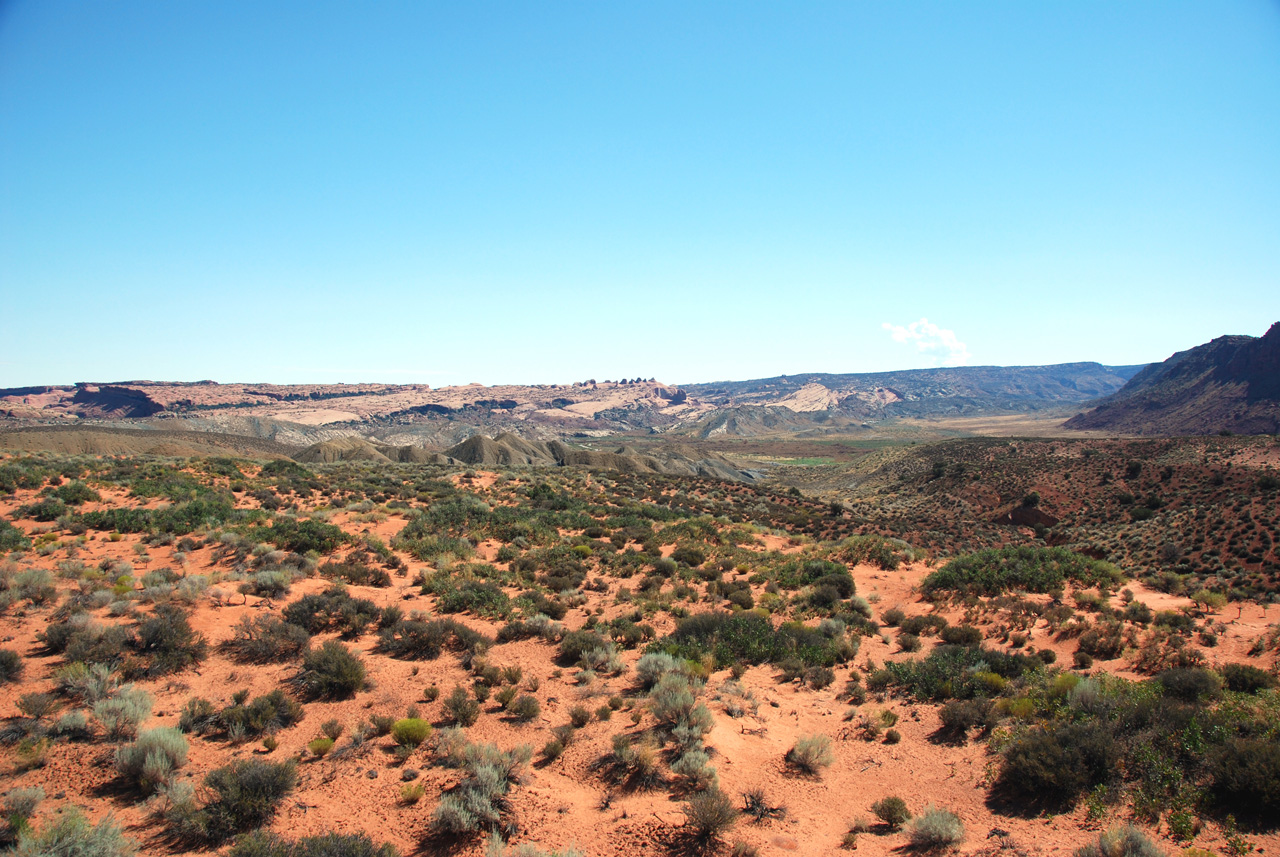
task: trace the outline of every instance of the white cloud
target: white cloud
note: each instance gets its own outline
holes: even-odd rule
[[[881,327],[889,332],[894,341],[905,344],[914,343],[918,352],[924,355],[936,366],[955,366],[966,365],[972,358],[965,343],[960,341],[953,330],[940,327],[924,318],[904,326],[896,325],[886,322]]]

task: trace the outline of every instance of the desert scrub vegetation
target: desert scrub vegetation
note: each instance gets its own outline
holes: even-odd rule
[[[303,658],[302,669],[296,680],[297,685],[312,699],[333,700],[350,698],[365,685],[366,670],[362,659],[337,640],[329,640],[318,648],[310,650]]]
[[[680,620],[672,634],[649,645],[649,652],[663,652],[683,660],[698,661],[709,655],[720,669],[736,663],[750,664],[794,662],[801,671],[810,667],[828,667],[851,660],[857,650],[844,631],[844,626],[834,624],[813,628],[798,622],[786,622],[776,628],[767,616],[744,611],[735,613],[701,613]]]
[[[134,843],[123,835],[123,828],[109,815],[94,825],[75,806],[65,808],[37,829],[26,827],[19,833],[17,845],[11,853],[18,857],[48,857],[52,855],[66,855],[70,857],[130,857],[137,852]]]
[[[891,830],[898,830],[911,819],[912,815],[903,799],[896,796],[888,796],[874,803],[871,808],[874,815]]]
[[[233,628],[231,637],[222,643],[222,649],[238,662],[254,664],[265,664],[291,660],[301,657],[310,647],[310,635],[304,627],[285,621],[274,615],[267,614],[255,616],[243,616]]]
[[[987,549],[951,560],[947,565],[930,574],[921,585],[926,595],[948,591],[969,594],[995,596],[1011,590],[1040,593],[1062,590],[1068,581],[1081,586],[1115,586],[1124,580],[1124,574],[1111,563],[1091,558],[1060,547],[1011,546],[997,549]]]
[[[145,794],[149,794],[169,784],[174,773],[186,764],[189,750],[188,743],[182,732],[174,728],[162,727],[141,732],[134,742],[117,749],[115,757],[116,768],[121,777]]]
[[[208,773],[203,782],[209,797],[200,804],[192,790],[169,794],[171,805],[165,813],[165,818],[171,832],[179,839],[194,844],[217,845],[238,834],[260,827],[273,817],[280,803],[295,788],[297,781],[296,765],[292,761],[276,763],[253,759],[237,761]]]
[[[400,619],[381,629],[379,633],[378,648],[393,657],[412,660],[434,660],[446,651],[474,653],[485,649],[492,644],[491,640],[463,623],[453,619],[428,619],[424,614],[414,613],[407,619]]]
[[[1127,824],[1102,832],[1096,840],[1075,850],[1072,857],[1166,857],[1163,851],[1159,848],[1139,829]]]
[[[24,665],[22,657],[18,652],[4,648],[0,653],[0,684],[4,684],[17,681],[21,678],[24,671]]]
[[[463,770],[465,779],[442,796],[432,817],[434,828],[441,833],[463,835],[495,830],[513,812],[508,795],[511,788],[522,781],[525,769],[532,756],[532,749],[525,744],[506,752],[491,744],[472,744],[458,729],[442,732],[438,748],[443,765]]]
[[[691,838],[701,844],[709,844],[715,842],[735,824],[739,816],[739,812],[730,797],[717,787],[711,787],[694,795],[685,802],[682,808],[685,815]]]
[[[831,739],[823,734],[800,736],[786,755],[786,760],[789,764],[806,773],[812,775],[820,773],[822,769],[831,766],[835,760]]]
[[[303,706],[280,689],[249,700],[248,690],[236,691],[231,705],[219,710],[209,701],[200,697],[188,699],[180,714],[179,729],[184,732],[202,735],[224,734],[234,744],[290,727],[302,720],[305,712]]]
[[[388,843],[379,844],[365,834],[330,833],[291,840],[267,831],[256,830],[239,837],[227,853],[227,857],[399,857],[399,853]]]
[[[964,838],[964,826],[960,818],[951,811],[930,805],[922,813],[910,820],[905,829],[908,841],[914,849],[924,851],[933,851],[957,846]]]

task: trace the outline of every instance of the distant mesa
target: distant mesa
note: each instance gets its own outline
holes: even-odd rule
[[[1280,432],[1280,321],[1260,337],[1235,335],[1219,337],[1208,343],[1178,353],[1137,373],[1118,391],[1100,401],[1095,408],[1065,422],[1067,428],[1099,430],[1138,435],[1200,435],[1228,432],[1236,434],[1272,434]]]

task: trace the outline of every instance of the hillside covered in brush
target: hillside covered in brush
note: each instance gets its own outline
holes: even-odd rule
[[[1125,434],[1156,435],[1198,435],[1228,432],[1239,434],[1274,434],[1280,431],[1280,321],[1261,336],[1223,336],[1189,350],[1177,353],[1163,362],[1146,367],[1093,409],[1066,422],[1068,428],[1112,431]]]

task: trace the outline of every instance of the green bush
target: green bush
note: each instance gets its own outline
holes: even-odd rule
[[[1278,685],[1276,676],[1251,665],[1229,663],[1222,666],[1219,671],[1228,689],[1233,692],[1255,694],[1262,690],[1274,688]]]
[[[309,651],[303,660],[302,671],[298,677],[298,683],[312,698],[332,700],[349,698],[363,687],[366,675],[365,667],[361,659],[340,642],[331,640],[324,643],[320,648]]]
[[[255,616],[245,616],[232,628],[232,636],[222,644],[222,649],[240,663],[267,664],[298,658],[310,648],[310,634],[302,626],[286,622],[272,614]]]
[[[455,686],[452,692],[444,700],[444,708],[450,719],[464,727],[469,727],[475,723],[480,713],[480,704],[460,686]]]
[[[1044,593],[1062,588],[1068,580],[1082,586],[1115,585],[1123,580],[1123,574],[1113,565],[1058,547],[1010,546],[996,549],[987,549],[951,560],[948,564],[926,576],[921,588],[927,595],[947,590],[979,595],[996,596],[1010,590]]]
[[[953,700],[944,705],[940,711],[943,735],[961,741],[971,729],[978,728],[985,732],[990,730],[996,723],[994,708],[990,700],[984,699],[971,699],[967,700]]]
[[[422,744],[430,737],[432,730],[431,722],[418,718],[405,718],[396,721],[391,727],[391,735],[396,744],[413,748]]]
[[[1139,830],[1131,825],[1126,824],[1100,834],[1097,840],[1076,850],[1072,857],[1166,857],[1166,855]]]
[[[166,675],[183,670],[200,662],[205,657],[208,647],[205,638],[193,630],[185,613],[178,607],[168,604],[162,604],[157,607],[153,616],[143,620],[137,625],[135,648],[148,663],[140,674],[150,677]]]
[[[265,534],[265,538],[283,550],[303,554],[313,551],[319,554],[328,554],[351,539],[337,526],[313,520],[297,520],[285,517],[277,517]]]
[[[17,681],[21,676],[24,670],[23,657],[17,652],[3,648],[0,652],[0,684]]]
[[[379,634],[378,648],[396,658],[421,660],[435,660],[447,649],[473,652],[492,643],[484,635],[453,619],[439,619],[431,620],[410,619],[398,621],[382,629]]]
[[[188,742],[178,729],[163,727],[141,732],[133,743],[117,749],[115,759],[116,768],[120,775],[148,795],[169,782],[172,773],[186,764],[188,753]]]
[[[335,585],[320,593],[308,594],[287,606],[283,613],[285,621],[302,627],[313,635],[329,630],[337,631],[346,637],[359,637],[370,626],[380,619],[382,611],[374,602],[367,599],[352,598],[342,585]]]
[[[834,763],[835,759],[830,738],[820,734],[799,737],[791,749],[787,754],[786,759],[789,763],[809,774],[815,774]]]
[[[398,857],[398,852],[389,844],[378,845],[365,834],[346,834],[332,833],[302,838],[291,841],[265,830],[257,830],[240,837],[228,852],[228,857]]]
[[[510,599],[499,586],[485,581],[468,580],[456,587],[451,586],[438,592],[437,609],[443,613],[455,613],[468,612],[487,618],[506,618],[511,612]]]
[[[64,809],[38,830],[24,829],[13,853],[16,857],[129,857],[137,852],[134,844],[123,836],[122,829],[109,814],[96,825],[89,822],[77,808],[71,806]]]
[[[1114,739],[1104,726],[1095,722],[1063,724],[1050,729],[1032,729],[1010,743],[1004,752],[1003,762],[996,783],[997,790],[1022,804],[1042,804],[1052,808],[1072,806],[1085,791],[1108,780],[1115,773],[1119,752]]]
[[[1270,828],[1280,824],[1280,745],[1274,739],[1236,737],[1227,741],[1213,756],[1210,763],[1211,793],[1219,805],[1241,817],[1247,817]]]
[[[515,699],[511,704],[509,710],[512,716],[518,721],[524,723],[537,719],[541,714],[541,707],[537,698],[528,694],[524,694]]]
[[[296,764],[292,761],[277,763],[251,759],[237,761],[209,773],[203,782],[213,797],[202,807],[197,807],[192,799],[176,802],[165,815],[175,836],[189,842],[216,845],[238,834],[260,827],[273,817],[280,803],[296,786],[297,779]]]
[[[280,689],[276,689],[245,704],[235,703],[214,715],[212,705],[201,699],[190,700],[181,715],[179,727],[182,731],[207,732],[219,728],[233,736],[253,737],[290,727],[304,718],[303,706]]]
[[[896,796],[888,796],[874,803],[871,808],[873,813],[886,825],[891,829],[898,829],[913,817],[903,799]]]
[[[1221,694],[1222,680],[1214,673],[1202,668],[1176,668],[1163,671],[1154,679],[1159,683],[1165,696],[1193,703],[1217,698]]]
[[[8,520],[0,518],[0,553],[5,553],[24,550],[30,547],[31,543],[22,530],[12,525]]]
[[[700,842],[709,843],[718,839],[736,823],[739,813],[730,798],[717,787],[714,786],[696,794],[684,803],[683,809],[692,837]]]
[[[929,806],[923,813],[911,820],[906,829],[907,838],[913,848],[924,851],[953,847],[959,844],[964,838],[964,825],[956,814],[944,809]]]

